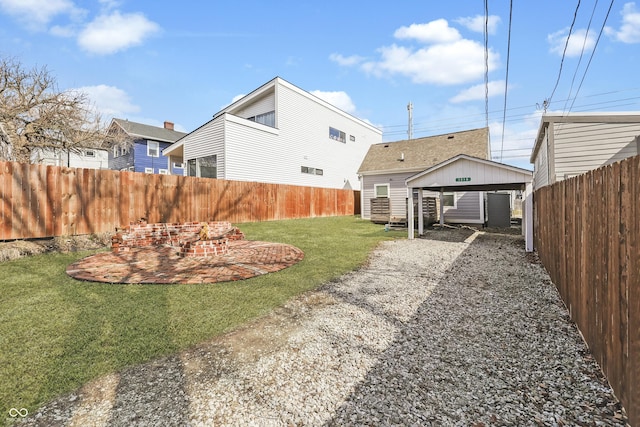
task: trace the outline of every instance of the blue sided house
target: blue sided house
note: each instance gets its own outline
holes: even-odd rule
[[[162,150],[170,146],[179,139],[186,135],[186,133],[175,131],[173,122],[164,121],[164,127],[153,126],[120,119],[113,119],[109,127],[108,133],[121,135],[121,143],[112,145],[109,151],[108,163],[109,169],[157,174],[185,175],[184,163],[173,161],[162,155]]]

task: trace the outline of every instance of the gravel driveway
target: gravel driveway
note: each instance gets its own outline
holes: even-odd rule
[[[294,301],[242,329],[188,351],[98,379],[73,394],[60,397],[24,421],[24,425],[131,426],[171,426],[410,425],[467,426],[506,425],[625,425],[627,418],[575,328],[548,277],[533,255],[524,253],[524,242],[519,236],[491,234],[465,234],[466,230],[429,231],[427,239],[384,242],[373,254],[368,265]]]

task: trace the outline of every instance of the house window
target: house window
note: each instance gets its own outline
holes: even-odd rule
[[[249,120],[266,125],[271,127],[275,127],[275,111],[270,111],[270,112],[250,117],[247,119]]]
[[[176,169],[183,169],[184,167],[184,163],[182,162],[173,162],[173,168]]]
[[[389,196],[389,184],[376,184],[375,186],[374,184],[374,189],[375,197],[378,198],[388,198]]]
[[[316,168],[304,166],[301,166],[301,172],[309,174],[322,176],[323,174],[323,169]]]
[[[164,175],[169,175],[169,171],[166,169],[159,169],[159,174]]]
[[[147,144],[147,155],[150,157],[159,157],[159,142],[153,141],[148,141]]]
[[[154,169],[149,167],[145,167],[145,171],[144,172],[148,174],[152,174],[154,173]]]
[[[217,156],[215,155],[193,159],[187,160],[188,176],[193,176],[207,178],[217,178]]]
[[[118,146],[113,146],[113,158],[118,157],[119,153],[119,149]]]
[[[343,132],[337,129],[330,127],[329,130],[329,136],[330,138],[338,141],[344,143],[346,143],[346,134]]]
[[[93,150],[85,150],[84,155],[87,157],[95,157],[96,155],[95,156],[95,151]]]
[[[443,206],[448,207],[454,207],[455,205],[455,193],[451,192],[447,192],[443,193]]]

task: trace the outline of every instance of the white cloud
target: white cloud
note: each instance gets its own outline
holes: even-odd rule
[[[354,114],[356,110],[355,106],[349,95],[343,91],[324,91],[317,90],[309,92],[312,94],[340,109],[350,114]]]
[[[142,13],[122,14],[116,11],[108,15],[102,15],[98,17],[84,28],[78,36],[78,44],[85,50],[91,53],[106,55],[114,53],[142,43],[144,39],[159,31],[160,27],[155,23],[149,20]]]
[[[608,35],[618,41],[625,43],[640,43],[640,11],[639,13],[634,2],[625,3],[621,12],[622,18],[622,25],[618,31],[608,27],[605,30]]]
[[[364,57],[356,55],[346,57],[340,54],[332,53],[329,57],[330,60],[337,63],[342,66],[353,66],[362,63],[365,59]]]
[[[0,7],[4,12],[17,18],[29,28],[35,30],[42,30],[55,17],[62,14],[68,14],[74,16],[84,14],[84,10],[77,8],[71,0],[0,0]]]
[[[380,77],[399,75],[410,78],[414,83],[447,85],[468,83],[476,80],[484,75],[484,44],[468,39],[463,38],[457,29],[451,27],[445,19],[439,19],[426,23],[400,27],[394,33],[395,38],[402,40],[408,39],[415,40],[424,45],[423,47],[407,46],[396,43],[389,46],[383,46],[378,49],[380,56],[378,60],[369,60],[357,55],[346,57],[334,52],[330,57],[331,60],[343,66],[359,66],[365,73]],[[499,56],[493,49],[489,49],[488,56],[488,65],[489,71],[496,69],[499,63]]]
[[[398,74],[407,76],[415,83],[426,83],[448,85],[465,83],[476,80],[484,74],[484,47],[479,43],[471,40],[463,39],[452,43],[437,44],[416,50],[396,45],[380,48],[381,58],[380,62],[370,62],[363,64],[363,69],[367,72],[378,76]],[[490,48],[488,62],[490,72],[497,67],[498,55]]]
[[[485,99],[485,86],[483,82],[482,84],[475,85],[460,92],[452,98],[450,100],[451,103],[460,103],[475,100]],[[488,93],[489,97],[499,96],[504,94],[504,80],[499,81],[492,81],[488,82]]]
[[[129,95],[123,90],[113,86],[103,85],[98,85],[94,86],[87,86],[74,89],[76,91],[85,93],[94,105],[97,110],[104,118],[123,117],[140,111],[140,107],[132,103]]]
[[[587,34],[586,29],[580,29],[573,32],[569,38],[569,42],[567,44],[568,32],[568,28],[566,28],[557,32],[547,36],[547,40],[551,46],[550,51],[559,55],[562,55],[565,50],[565,44],[566,46],[566,51],[565,55],[568,57],[580,56],[584,50],[584,52],[588,52],[595,47],[596,37],[591,31]]]
[[[457,41],[462,38],[458,30],[449,26],[448,22],[444,19],[440,19],[424,24],[412,24],[408,27],[404,26],[396,30],[393,36],[398,39],[415,39],[423,43],[448,43]]]
[[[461,17],[453,21],[463,26],[472,31],[480,33],[484,33],[485,23],[485,19],[484,15],[478,15],[474,17]],[[501,22],[501,17],[494,15],[490,15],[487,20],[487,29],[489,34],[496,34],[498,24]]]

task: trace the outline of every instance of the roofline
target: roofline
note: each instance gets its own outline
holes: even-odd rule
[[[476,157],[464,154],[459,154],[455,156],[431,167],[409,177],[405,179],[405,185],[408,181],[427,174],[446,166],[462,158],[473,161],[510,170],[517,173],[527,174],[533,177],[533,171],[509,165],[491,160]]]
[[[544,135],[544,129],[547,129],[551,123],[617,123],[621,124],[628,123],[640,123],[640,112],[636,111],[627,111],[625,112],[594,112],[572,113],[551,113],[542,115],[540,124],[530,158],[530,163],[534,163]]]
[[[301,88],[276,75],[276,77],[262,85],[248,94],[230,104],[221,110],[214,114],[213,119],[248,102],[265,92],[266,90],[276,86],[276,84],[281,84],[301,95],[327,108],[352,120],[358,121],[362,125],[369,128],[369,129],[382,135],[383,131],[369,123],[351,114],[346,112]]]
[[[167,142],[173,144],[188,134],[186,133],[173,130],[172,132],[183,134],[181,137],[174,141],[162,138],[156,138],[149,135],[142,134],[130,132],[125,129],[120,123],[120,121],[125,121],[136,124],[146,126],[153,126],[149,125],[143,123],[130,121],[125,119],[121,119],[113,118],[111,123],[116,123],[124,132],[131,136],[141,137],[141,138],[153,140],[154,141]],[[171,130],[159,127],[157,129],[162,129],[171,131]]]

